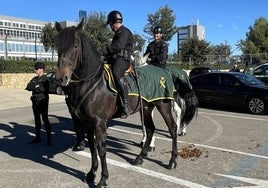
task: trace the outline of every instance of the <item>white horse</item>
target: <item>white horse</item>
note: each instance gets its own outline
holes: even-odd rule
[[[176,122],[178,127],[177,132],[178,136],[182,136],[186,135],[186,128],[188,124],[182,124],[181,118],[182,118],[185,112],[186,106],[184,98],[179,95],[177,97],[178,101],[176,103],[175,99],[172,103],[172,108],[174,113],[176,117]],[[147,66],[148,64],[146,63],[147,57],[148,59],[149,54],[146,54],[144,57],[143,54],[139,51],[135,51],[132,56],[131,58],[133,62],[134,65],[138,67]],[[146,133],[145,128],[146,127],[142,126],[143,137],[142,138],[141,145],[142,147],[145,142],[146,138]],[[155,143],[155,137],[153,136],[150,146],[150,151],[154,151],[155,150],[155,146],[154,141]],[[153,112],[155,111],[152,111],[152,115],[153,117]],[[191,117],[190,119],[192,119]],[[190,120],[189,121],[190,123]]]

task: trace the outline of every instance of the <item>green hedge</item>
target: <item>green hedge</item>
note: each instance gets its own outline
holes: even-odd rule
[[[33,60],[0,60],[0,73],[33,73],[34,71],[34,64],[37,62]],[[233,65],[229,64],[208,64],[204,65],[198,65],[200,66],[204,66],[216,69],[217,70],[227,70],[231,69]],[[168,62],[168,65],[178,66],[180,68],[186,70],[190,70],[195,67],[199,67],[197,66],[195,66],[184,63],[180,63],[170,64]],[[46,66],[46,68],[45,72],[48,72],[53,71],[57,69],[57,62],[44,62]],[[242,70],[244,69],[245,65],[241,64],[238,64],[239,69]]]
[[[34,65],[36,62],[37,61],[29,60],[0,60],[0,73],[33,73],[34,71]],[[49,72],[57,69],[57,63],[55,62],[44,62],[45,66],[46,66],[46,70],[44,71]]]

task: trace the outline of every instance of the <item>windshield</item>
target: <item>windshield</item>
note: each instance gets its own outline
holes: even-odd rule
[[[261,81],[254,77],[250,75],[244,74],[240,74],[235,76],[243,83],[247,85],[258,85],[260,86],[265,85],[264,82]]]

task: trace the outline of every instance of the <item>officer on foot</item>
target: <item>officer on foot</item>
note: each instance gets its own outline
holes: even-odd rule
[[[128,97],[127,84],[125,80],[124,75],[125,71],[129,68],[130,64],[130,60],[131,54],[133,50],[133,36],[130,30],[122,24],[123,20],[122,14],[119,11],[115,10],[109,13],[107,18],[107,22],[114,33],[114,35],[111,43],[104,52],[103,55],[106,56],[111,66],[113,74],[118,90],[119,94],[122,99],[123,103],[123,110],[121,116],[121,118],[127,118],[127,117],[130,113],[128,105]]]
[[[35,71],[37,75],[33,78],[30,81],[27,85],[25,89],[32,92],[31,100],[32,102],[32,108],[34,116],[35,124],[35,135],[34,139],[29,142],[29,144],[37,143],[41,142],[41,135],[40,137],[41,129],[41,115],[45,126],[47,138],[47,145],[51,145],[51,126],[48,117],[49,92],[49,82],[47,78],[44,74],[44,72],[45,66],[43,62],[37,62],[35,65]]]

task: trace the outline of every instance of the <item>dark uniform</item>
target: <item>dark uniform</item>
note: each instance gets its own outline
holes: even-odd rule
[[[125,71],[129,68],[130,64],[130,56],[132,52],[133,44],[133,39],[131,31],[129,29],[122,25],[115,33],[110,46],[107,47],[108,52],[108,56],[110,56],[111,60],[112,70],[116,81],[119,81],[124,75]]]
[[[121,97],[123,102],[122,109],[121,118],[126,118],[129,114],[130,113],[128,107],[128,98],[127,83],[124,77],[124,75],[125,71],[129,68],[130,64],[130,59],[133,48],[133,37],[131,32],[129,29],[122,25],[123,20],[122,15],[120,12],[115,10],[116,11],[111,11],[108,15],[107,24],[109,24],[111,28],[114,32],[115,33],[112,40],[111,44],[109,45],[104,53],[104,56],[107,56],[111,64],[112,68],[113,75],[118,89],[118,92]]]
[[[25,89],[29,91],[32,91],[31,102],[32,100],[32,108],[34,116],[35,124],[35,138],[31,141],[28,143],[37,143],[41,141],[41,135],[40,137],[41,127],[41,120],[40,116],[42,116],[42,119],[45,125],[46,132],[47,138],[47,145],[51,145],[51,126],[48,118],[48,114],[49,94],[49,82],[46,76],[42,75],[43,76],[36,76],[30,80],[30,81]],[[44,68],[44,64],[39,62],[34,65],[36,69],[40,68]]]
[[[165,41],[163,40],[157,41],[153,40],[155,41],[150,42],[148,46],[147,47],[145,54],[151,53],[150,54],[148,58],[150,58],[151,59],[150,64],[161,67],[161,68],[165,68],[166,67],[166,63],[167,57],[168,47]]]
[[[150,53],[148,58],[149,60],[149,64],[151,64],[159,67],[164,68],[166,67],[166,63],[168,55],[168,46],[166,42],[160,38],[157,40],[155,39],[154,41],[150,42],[146,49],[145,54],[146,54]],[[154,33],[154,35],[159,34],[161,34],[161,38],[162,36],[162,31],[161,27],[157,26],[158,27],[155,27],[153,31]]]

